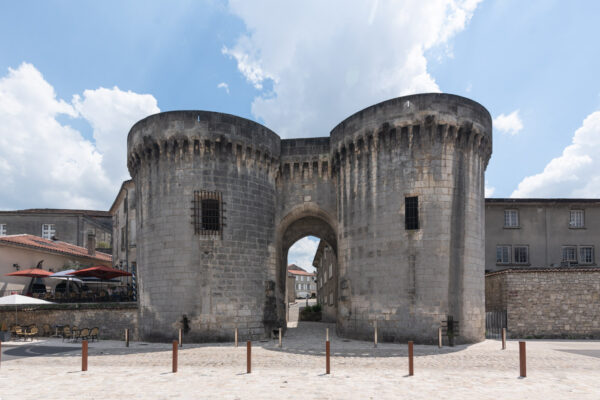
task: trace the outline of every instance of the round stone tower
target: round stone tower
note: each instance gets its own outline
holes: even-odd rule
[[[140,315],[140,337],[145,340],[170,340],[178,328],[183,328],[188,341],[229,340],[237,325],[244,336],[263,336],[267,325],[276,324],[274,282],[267,267],[274,257],[272,243],[274,234],[275,194],[275,174],[279,167],[280,138],[272,131],[252,121],[226,114],[198,111],[178,111],[152,115],[135,124],[128,134],[128,168],[136,186],[137,252]]]
[[[481,105],[465,98],[446,94],[422,94],[393,99],[367,108],[351,116],[331,131],[331,156],[337,183],[338,241],[339,278],[337,327],[340,335],[359,338],[371,338],[373,323],[376,319],[382,340],[434,342],[439,324],[450,319],[458,323],[454,330],[456,342],[472,342],[484,339],[484,174],[492,149],[492,127],[490,115]]]

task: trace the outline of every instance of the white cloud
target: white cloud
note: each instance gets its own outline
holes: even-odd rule
[[[225,90],[228,95],[230,93],[228,84],[224,82],[222,82],[217,85],[217,88],[221,88]]]
[[[295,264],[309,272],[313,272],[315,268],[311,266],[319,243],[319,239],[315,237],[310,236],[299,240],[291,246],[288,252],[288,264]]]
[[[495,187],[489,186],[487,182],[485,184],[485,198],[492,197],[495,191]]]
[[[251,2],[234,0],[229,2],[230,10],[244,20],[248,33],[240,37],[232,48],[223,48],[223,53],[235,58],[239,69],[249,82],[260,90],[268,80],[273,88],[264,91],[253,100],[252,111],[255,116],[284,137],[324,136],[341,120],[364,107],[397,96],[420,92],[438,92],[438,86],[427,70],[426,50],[445,44],[458,32],[464,29],[479,0],[439,0],[431,1],[409,0],[400,4],[392,0],[382,0],[374,2],[319,1],[285,2],[270,0]]]
[[[493,127],[497,130],[503,133],[506,133],[510,135],[515,135],[519,133],[523,128],[523,124],[521,119],[519,115],[519,110],[516,110],[511,113],[507,115],[501,114],[493,119]]]
[[[510,197],[600,197],[600,148],[600,111],[596,111],[585,118],[581,127],[576,130],[571,144],[564,149],[562,155],[551,160],[541,173],[524,178],[519,184],[517,189],[512,193]]]
[[[57,98],[54,89],[33,65],[24,62],[16,69],[9,69],[8,74],[0,79],[0,209],[39,207],[107,209],[114,198],[122,179],[127,178],[126,162],[126,135],[134,122],[150,113],[158,111],[154,97],[121,91],[117,88],[109,89],[85,90],[83,97],[75,96],[71,104]],[[89,121],[93,129],[95,143],[84,138],[79,131],[56,120],[61,114],[76,118],[81,116]]]

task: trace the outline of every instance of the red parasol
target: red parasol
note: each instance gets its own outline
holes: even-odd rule
[[[49,276],[53,274],[52,272],[47,271],[37,268],[30,268],[32,269],[23,270],[5,274],[5,276],[18,276],[22,277],[39,278],[44,278]]]
[[[84,277],[94,277],[99,278],[105,280],[109,280],[121,276],[131,276],[131,273],[105,266],[96,266],[94,267],[86,268],[69,273],[68,275],[74,275]]]

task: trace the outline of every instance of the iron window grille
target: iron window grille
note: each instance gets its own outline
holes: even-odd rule
[[[405,230],[418,230],[419,228],[418,200],[418,197],[405,197]]]
[[[526,246],[515,246],[514,249],[514,263],[517,264],[527,264],[529,263],[528,252],[528,247]]]
[[[577,263],[577,250],[576,246],[563,246],[562,251],[562,262],[565,263]]]
[[[504,227],[509,228],[518,228],[519,226],[519,219],[518,210],[511,209],[513,210],[504,210]]]
[[[192,202],[194,233],[198,235],[208,236],[215,235],[222,235],[223,220],[222,205],[223,205],[221,193],[219,192],[203,191],[194,191],[194,196]]]
[[[594,262],[594,250],[593,246],[580,246],[579,249],[579,259],[581,264],[593,264]]]
[[[583,228],[584,226],[584,211],[582,210],[570,210],[569,227],[572,228]]]
[[[511,246],[503,245],[498,245],[500,246],[496,246],[496,263],[499,264],[506,264],[510,263],[511,259],[510,260],[511,250]]]

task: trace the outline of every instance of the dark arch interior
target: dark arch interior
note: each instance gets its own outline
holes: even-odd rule
[[[308,216],[297,219],[286,227],[281,236],[280,245],[280,251],[278,288],[280,292],[280,297],[283,301],[286,312],[286,322],[287,320],[287,308],[288,310],[286,287],[288,257],[288,253],[291,246],[299,240],[308,236],[313,236],[318,238],[326,243],[331,248],[337,260],[337,237],[336,233],[331,225],[323,219],[315,216]]]

